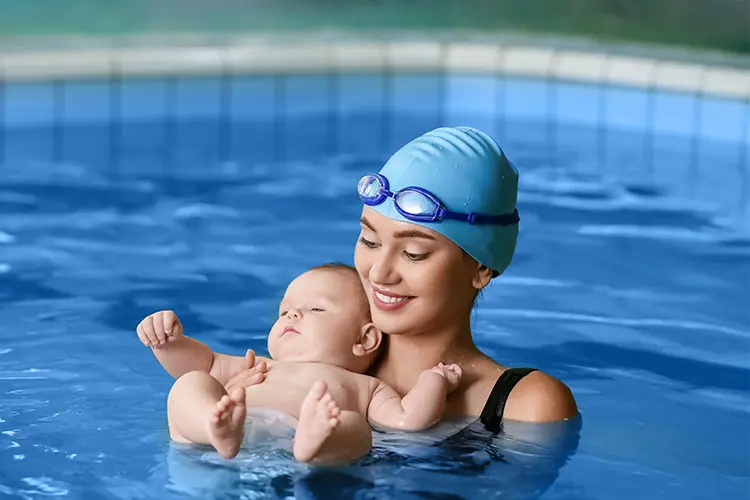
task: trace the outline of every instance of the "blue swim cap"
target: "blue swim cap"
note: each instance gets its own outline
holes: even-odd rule
[[[439,198],[448,210],[459,212],[473,212],[489,215],[511,214],[517,206],[518,172],[508,160],[502,150],[490,136],[478,129],[467,127],[446,128],[433,130],[413,140],[401,148],[388,160],[379,173],[388,179],[391,192],[410,186],[418,186],[431,192]],[[392,199],[388,198],[382,203],[372,207],[379,213],[389,218],[423,226],[439,233],[456,243],[478,262],[502,274],[509,265],[515,252],[519,225],[470,224],[464,221],[446,220],[425,223],[410,221],[397,212]]]

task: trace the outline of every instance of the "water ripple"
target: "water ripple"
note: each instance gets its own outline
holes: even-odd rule
[[[660,318],[629,318],[609,316],[604,316],[556,311],[528,310],[517,309],[490,309],[483,313],[489,316],[518,317],[534,319],[551,319],[567,321],[572,321],[636,327],[660,327],[690,330],[705,330],[730,335],[744,339],[750,337],[749,332],[728,327],[709,323]]]

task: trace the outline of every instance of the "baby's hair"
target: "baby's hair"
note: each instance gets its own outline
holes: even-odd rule
[[[358,278],[358,273],[355,267],[341,262],[331,262],[323,264],[311,268],[311,270],[326,270],[324,269],[336,270],[349,271],[355,273]]]
[[[359,282],[359,274],[355,267],[341,262],[334,261],[316,266],[309,270],[328,270],[341,271],[347,273],[352,273],[354,278]],[[375,362],[378,358],[385,350],[387,342],[387,335],[383,335],[383,338],[378,350],[370,357],[369,361],[370,365]],[[372,318],[368,299],[364,290],[362,287],[363,310],[369,322]]]
[[[359,283],[359,274],[355,267],[338,261],[326,263],[311,268],[310,271],[317,270],[325,270],[340,271],[346,273],[351,273],[352,277]],[[363,287],[362,289],[363,307],[369,321],[370,317],[371,319],[369,303]]]

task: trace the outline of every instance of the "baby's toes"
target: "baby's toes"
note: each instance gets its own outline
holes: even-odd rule
[[[231,402],[231,400],[228,395],[224,395],[216,404],[217,409],[220,411],[225,411]]]
[[[211,422],[213,423],[217,423],[221,420],[223,413],[220,409],[216,408],[211,412]]]

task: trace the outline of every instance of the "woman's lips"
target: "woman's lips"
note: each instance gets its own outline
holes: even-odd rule
[[[414,297],[401,295],[379,289],[371,285],[373,297],[373,301],[376,307],[381,310],[390,312],[398,310],[406,306]]]

